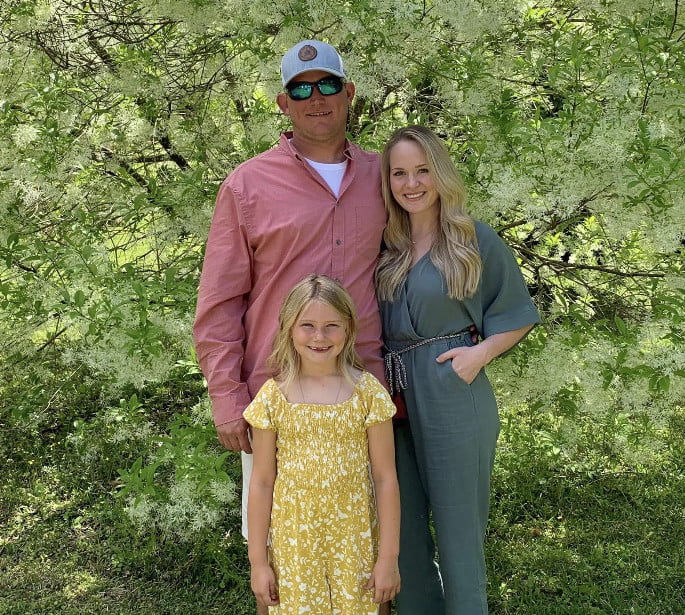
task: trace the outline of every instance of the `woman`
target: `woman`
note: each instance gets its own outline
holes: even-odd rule
[[[395,434],[397,468],[401,495],[400,570],[404,585],[396,600],[399,615],[483,615],[487,613],[485,564],[483,544],[488,516],[490,479],[499,427],[497,404],[483,368],[494,358],[509,350],[540,320],[513,255],[492,228],[469,217],[465,210],[465,188],[444,144],[432,131],[416,125],[399,129],[388,142],[382,155],[383,195],[389,218],[384,237],[386,248],[378,264],[376,279],[386,346],[386,371],[392,392],[402,389],[409,420],[396,421]],[[477,345],[471,332],[475,326],[482,340]],[[435,540],[428,524],[432,517]],[[434,563],[436,546],[440,565]]]

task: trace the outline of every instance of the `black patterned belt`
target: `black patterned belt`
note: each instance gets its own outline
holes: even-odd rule
[[[406,369],[401,356],[403,354],[429,344],[444,340],[459,339],[465,339],[476,333],[475,325],[470,326],[454,334],[433,337],[425,339],[395,351],[391,350],[384,344],[385,357],[384,355],[385,373],[391,397],[396,391],[398,392],[407,388],[407,380]]]

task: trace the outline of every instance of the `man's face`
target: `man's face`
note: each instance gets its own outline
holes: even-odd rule
[[[315,86],[309,99],[301,100],[293,100],[284,92],[278,94],[277,101],[279,107],[286,115],[290,117],[295,135],[313,141],[325,141],[333,137],[339,137],[345,134],[348,109],[354,95],[355,89],[353,83],[347,82],[340,93],[327,96],[322,95]],[[314,83],[331,74],[320,70],[311,70],[294,77],[293,81],[304,81]]]

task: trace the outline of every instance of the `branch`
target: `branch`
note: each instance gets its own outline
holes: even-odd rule
[[[674,13],[672,25],[668,36],[668,40],[672,38],[674,34],[678,19],[679,0],[675,0],[674,5]]]
[[[640,277],[655,278],[664,278],[666,274],[654,272],[644,272],[640,271],[634,272],[628,272],[604,266],[573,263],[560,260],[552,259],[542,256],[531,250],[519,244],[514,244],[521,253],[532,259],[536,259],[542,263],[556,269],[579,270],[591,270],[618,276],[634,278]]]
[[[190,165],[184,157],[176,152],[173,147],[169,138],[167,134],[159,135],[159,141],[167,153],[169,157],[176,165],[182,169],[189,169]]]
[[[56,332],[43,344],[35,351],[38,353],[42,351],[49,346],[54,343],[56,339],[68,330],[68,327],[65,326],[60,330]]]

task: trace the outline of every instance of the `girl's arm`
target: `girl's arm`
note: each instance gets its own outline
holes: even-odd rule
[[[275,575],[268,561],[267,543],[273,497],[273,491],[276,474],[276,433],[270,430],[253,428],[253,467],[250,482],[248,500],[248,555],[251,567],[251,587],[258,602],[264,605],[273,606],[279,603]]]
[[[437,363],[442,363],[450,359],[454,370],[467,384],[471,384],[483,367],[518,343],[534,326],[528,325],[521,328],[496,334],[489,336],[475,346],[470,347],[464,346],[453,348],[443,353],[436,358]]]
[[[382,423],[370,426],[367,431],[371,472],[374,484],[379,524],[379,547],[378,558],[366,587],[375,590],[374,601],[379,604],[390,600],[400,591],[400,578],[398,565],[400,513],[399,490],[395,467],[394,444],[392,422],[389,420]]]

